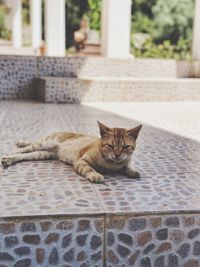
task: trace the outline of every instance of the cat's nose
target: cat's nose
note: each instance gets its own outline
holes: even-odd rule
[[[115,156],[117,160],[118,160],[121,154],[122,153],[115,153]]]

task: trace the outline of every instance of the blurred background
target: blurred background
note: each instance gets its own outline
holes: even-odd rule
[[[156,58],[167,58],[187,60],[191,58],[192,36],[193,23],[195,4],[195,0],[132,0],[131,17],[131,52],[135,57]],[[98,55],[100,50],[101,26],[101,0],[65,0],[65,22],[66,40],[66,55],[75,54],[85,49],[85,54],[93,54]],[[12,46],[12,13],[14,8],[12,0],[0,0],[0,46]],[[31,9],[29,0],[22,0],[22,47],[31,47]],[[74,33],[83,28],[82,33],[87,35],[87,45],[83,47],[77,45],[77,40],[82,37]],[[42,2],[42,39],[45,40],[45,27],[44,2]],[[46,44],[41,42],[41,46]]]

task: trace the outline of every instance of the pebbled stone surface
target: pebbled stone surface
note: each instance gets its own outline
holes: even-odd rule
[[[78,229],[83,222],[83,218],[73,218],[68,217],[56,218],[48,220],[48,228],[45,222],[45,229],[40,227],[44,220],[34,219],[31,224],[25,219],[9,221],[8,228],[5,228],[6,221],[0,219],[0,224],[4,224],[4,229],[9,229],[10,225],[16,230],[10,234],[9,230],[7,234],[3,233],[0,233],[0,266],[17,267],[29,267],[64,266],[88,266],[88,262],[93,266],[102,267],[103,251],[103,228],[104,222],[102,217],[96,217],[95,218],[89,217],[84,220],[90,223],[80,231]],[[34,233],[32,232],[33,228],[34,224]]]
[[[130,266],[137,267],[194,267],[200,267],[200,246],[199,235],[197,229],[200,229],[200,215],[195,214],[181,215],[180,214],[175,216],[169,215],[158,215],[155,220],[155,215],[139,216],[134,217],[130,215],[123,218],[123,215],[113,216],[109,216],[107,219],[107,225],[109,229],[107,233],[107,248],[106,256],[107,266],[112,267]]]

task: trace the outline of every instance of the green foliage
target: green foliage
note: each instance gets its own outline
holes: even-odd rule
[[[102,29],[101,28],[101,7],[102,1],[100,0],[88,0],[89,9],[88,14],[88,16],[90,21],[90,25],[91,29],[98,30]]]
[[[166,1],[161,0],[157,0],[156,5],[152,7],[153,12],[154,16],[154,22],[156,29],[154,33],[154,39],[158,42],[168,39],[172,41],[172,43],[177,43],[180,37],[187,38],[191,40],[192,30],[194,11],[194,0],[164,0]]]
[[[134,40],[134,36],[132,39],[132,53],[137,57],[141,57],[146,58],[150,57],[151,58],[164,58],[168,59],[185,60],[189,60],[191,59],[190,46],[190,42],[188,42],[188,40],[180,38],[177,43],[178,44],[172,44],[170,40],[166,40],[159,44],[157,44],[150,38],[146,38],[146,39],[140,46],[136,45],[136,43]]]
[[[194,0],[146,0],[133,0],[132,17],[132,32],[137,33],[135,32],[149,33],[155,42],[161,42],[165,40],[170,40],[176,44],[180,37],[185,38],[191,39],[192,28],[194,12]]]
[[[28,0],[22,0],[22,14],[23,24],[28,25],[26,24],[30,24],[30,1]]]
[[[10,40],[11,38],[11,32],[6,28],[5,21],[6,10],[4,6],[0,6],[0,37],[1,39]]]
[[[132,17],[132,37],[137,33],[141,33],[146,34],[147,37],[141,48],[136,45],[138,44],[134,44],[134,38],[132,38],[132,49],[133,53],[137,56],[144,57],[158,57],[184,59],[189,58],[191,53],[192,33],[193,20],[194,12],[194,4],[195,0],[133,0]]]

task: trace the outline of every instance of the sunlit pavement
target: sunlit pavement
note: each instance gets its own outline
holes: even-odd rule
[[[140,121],[146,124],[166,130],[173,133],[199,141],[200,141],[200,101],[192,102],[125,102],[117,103],[109,102],[87,103],[86,105],[97,108],[101,110],[111,112],[127,118]]]

